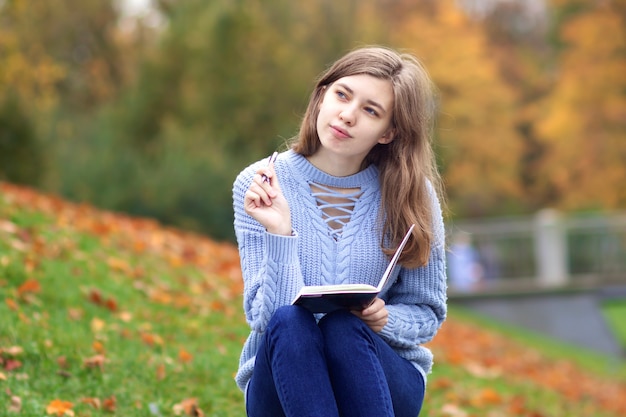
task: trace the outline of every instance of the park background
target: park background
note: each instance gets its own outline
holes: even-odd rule
[[[242,405],[231,379],[244,332],[238,296],[240,277],[233,271],[231,186],[236,174],[249,163],[282,148],[296,132],[316,75],[334,60],[355,46],[382,44],[412,52],[423,60],[440,92],[440,111],[434,140],[447,198],[447,223],[527,216],[549,207],[569,216],[609,217],[626,210],[626,1],[620,0],[419,0],[328,1],[247,0],[131,1],[93,0],[44,2],[5,0],[0,1],[0,181],[4,181],[0,203],[0,290],[6,301],[2,313],[12,318],[0,327],[0,383],[8,380],[13,391],[0,400],[22,398],[24,410],[42,410],[55,399],[116,399],[119,409],[139,415],[167,414],[186,397],[194,397],[209,415],[233,415]],[[482,351],[443,350],[442,378],[434,380],[432,415],[463,416],[463,410],[493,408],[492,415],[546,415],[599,415],[625,405],[605,399],[624,385],[599,382],[570,370],[560,375],[561,362],[523,362],[530,367],[549,367],[552,379],[531,391],[492,381],[503,376],[484,351],[497,358],[496,345],[507,358],[520,357],[520,352],[475,330],[454,329],[478,342]],[[125,346],[132,323],[142,317],[137,345]],[[559,378],[583,378],[586,391],[560,384]],[[453,380],[474,377],[466,391],[455,389]],[[60,384],[53,374],[71,371],[73,383]],[[144,298],[129,293],[122,278],[129,279]],[[68,292],[61,304],[52,294],[60,287]],[[544,397],[549,389],[563,394],[563,400]],[[35,323],[58,328],[45,336]],[[200,359],[216,348],[222,359]],[[192,234],[184,237],[150,221]],[[93,207],[118,213],[119,218],[93,211]],[[68,289],[72,278],[80,279],[83,285]],[[93,407],[97,412],[114,412],[110,407]],[[191,401],[181,408],[193,413]],[[53,308],[69,314],[58,318]],[[78,408],[79,416],[91,412]],[[32,375],[29,382],[18,375]]]
[[[626,208],[626,112],[625,1],[547,1],[401,1],[313,1],[309,2],[230,0],[154,1],[149,9],[121,16],[121,2],[103,0],[36,2],[14,0],[0,2],[0,177],[104,208],[156,218],[166,223],[199,231],[218,239],[233,239],[231,193],[233,178],[243,167],[281,147],[296,132],[316,76],[341,54],[359,45],[377,43],[407,50],[422,58],[440,91],[440,111],[435,142],[452,218],[471,218],[534,213],[545,206],[570,212],[603,212]]]

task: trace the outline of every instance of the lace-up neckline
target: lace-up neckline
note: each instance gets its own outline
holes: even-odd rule
[[[327,186],[317,183],[311,183],[310,187],[317,204],[321,211],[323,219],[330,229],[332,236],[336,241],[340,237],[344,227],[347,225],[352,215],[356,203],[362,194],[361,188],[343,188]]]

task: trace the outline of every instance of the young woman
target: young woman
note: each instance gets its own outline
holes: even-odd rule
[[[432,339],[446,318],[446,290],[444,232],[439,196],[439,179],[430,142],[436,106],[433,86],[424,68],[415,57],[382,47],[364,47],[347,53],[322,74],[314,89],[300,129],[289,150],[280,154],[275,162],[260,161],[246,168],[235,180],[233,191],[236,232],[244,280],[244,309],[251,331],[242,351],[236,382],[245,393],[247,416],[318,416],[418,416],[423,402],[426,376],[432,365],[432,353],[422,345]],[[416,225],[413,235],[402,254],[398,276],[390,288],[363,311],[338,310],[321,316],[291,303],[302,286],[350,283],[378,284],[391,255],[412,223]]]

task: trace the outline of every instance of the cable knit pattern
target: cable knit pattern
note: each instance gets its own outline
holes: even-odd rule
[[[366,283],[376,286],[389,261],[379,247],[381,228],[379,212],[381,206],[378,170],[373,166],[349,177],[333,177],[317,169],[303,157],[290,150],[280,154],[274,166],[283,192],[290,205],[294,236],[279,236],[270,234],[255,220],[245,213],[243,203],[245,194],[257,170],[267,163],[267,159],[254,163],[240,173],[233,185],[234,223],[240,253],[244,284],[244,309],[251,332],[242,350],[236,382],[243,391],[253,372],[255,357],[261,338],[274,311],[281,306],[289,304],[303,285],[317,285],[347,283]],[[420,345],[432,339],[446,317],[445,234],[439,203],[432,188],[430,194],[433,207],[433,229],[434,235],[429,262],[426,266],[413,269],[400,268],[396,281],[382,297],[386,301],[390,320],[379,334],[403,357],[409,360],[425,375],[431,370],[433,360],[431,351]],[[327,225],[311,191],[311,183],[332,187],[351,189],[359,188],[362,193],[356,202],[349,221],[338,235]]]

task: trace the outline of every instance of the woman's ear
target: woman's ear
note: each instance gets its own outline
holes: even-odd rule
[[[389,128],[383,135],[379,140],[378,143],[383,144],[388,144],[392,142],[395,136],[395,131],[393,128]]]

